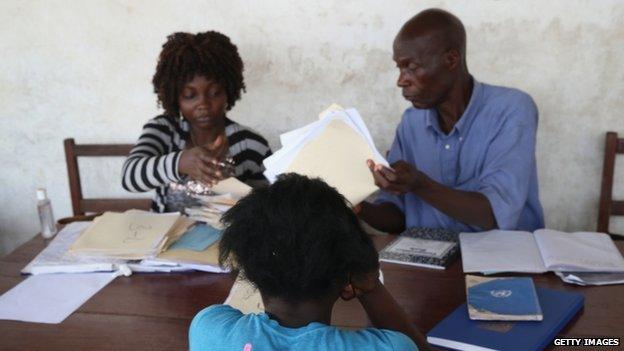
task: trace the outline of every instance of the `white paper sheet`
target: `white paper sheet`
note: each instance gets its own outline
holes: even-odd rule
[[[460,233],[460,246],[464,273],[481,272],[485,273],[508,272],[539,273],[547,272],[541,257],[532,233],[519,231],[492,230],[487,232],[473,233]]]
[[[583,232],[567,233],[549,229],[540,229],[535,232],[535,239],[547,268],[554,271],[601,272],[624,272],[624,259],[614,244],[612,239],[605,233]]]
[[[4,294],[0,298],[0,319],[56,324],[61,322],[70,315],[92,296],[113,280],[118,275],[114,273],[78,273],[76,274],[48,274],[31,276]]]

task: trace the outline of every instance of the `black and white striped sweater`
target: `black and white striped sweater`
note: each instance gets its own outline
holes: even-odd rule
[[[178,165],[181,154],[185,147],[189,134],[189,124],[184,120],[165,115],[161,115],[150,120],[144,125],[141,135],[124,163],[122,171],[122,187],[128,191],[135,192],[145,192],[156,188],[156,195],[151,209],[158,212],[165,212],[164,199],[168,190],[168,184],[172,182],[181,182],[181,176],[178,172]],[[263,159],[271,155],[271,151],[267,141],[257,133],[246,127],[226,118],[225,132],[228,140],[230,157],[232,156],[236,165],[234,174],[237,179],[244,182],[250,182],[264,180],[263,172],[264,168],[262,163]]]

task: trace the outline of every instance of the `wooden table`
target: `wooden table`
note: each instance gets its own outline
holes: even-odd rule
[[[63,322],[55,325],[5,321],[0,321],[0,350],[183,350],[188,348],[188,327],[193,316],[204,307],[224,301],[234,280],[233,274],[188,273],[152,274],[134,274],[129,277],[119,277],[93,297]],[[423,333],[428,331],[465,300],[464,274],[462,273],[461,260],[457,260],[449,269],[442,271],[385,263],[381,264],[385,279],[385,285]],[[624,285],[596,287],[579,287],[562,283],[553,273],[532,276],[538,286],[578,292],[585,296],[585,307],[562,332],[561,336],[624,336]],[[45,245],[44,239],[36,237],[0,260],[0,293],[4,293],[25,278],[19,272]],[[357,301],[345,302],[340,301],[334,309],[332,324],[345,327],[359,327],[367,325],[367,318]],[[379,249],[392,240],[393,236],[372,236],[375,244]],[[624,241],[616,244],[624,252]]]

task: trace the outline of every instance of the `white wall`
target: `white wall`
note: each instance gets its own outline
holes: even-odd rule
[[[150,83],[159,50],[167,35],[175,31],[217,30],[229,35],[238,46],[246,66],[245,75],[248,91],[232,112],[231,117],[262,132],[277,149],[279,133],[312,121],[320,110],[333,101],[358,108],[381,150],[388,149],[402,111],[408,106],[395,86],[397,73],[391,58],[391,43],[401,24],[414,14],[427,7],[442,7],[461,17],[468,31],[468,61],[471,72],[481,81],[520,88],[534,96],[540,111],[538,154],[541,197],[549,227],[570,230],[594,230],[597,214],[604,132],[612,129],[624,135],[624,3],[618,0],[590,1],[313,1],[27,1],[7,0],[0,2],[0,180],[0,256],[38,233],[35,188],[47,187],[57,218],[72,214],[62,144],[63,138],[74,137],[79,142],[134,142],[144,122],[158,113]],[[82,173],[87,195],[122,194],[119,177],[121,161],[107,160],[103,169],[98,162],[88,163]],[[624,196],[624,184],[620,181],[615,193]],[[624,172],[624,159],[618,168],[620,180]],[[614,227],[624,233],[624,220]]]

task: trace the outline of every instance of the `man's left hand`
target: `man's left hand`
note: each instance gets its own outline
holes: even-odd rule
[[[390,169],[380,164],[377,164],[371,159],[367,160],[367,164],[375,180],[375,184],[382,189],[395,195],[401,195],[406,193],[415,191],[421,184],[421,177],[420,173],[415,167],[404,161],[400,160],[392,164]]]

